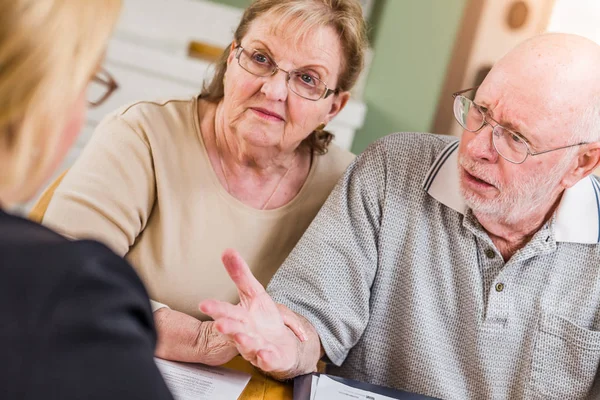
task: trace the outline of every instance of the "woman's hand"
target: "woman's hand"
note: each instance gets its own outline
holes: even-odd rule
[[[166,308],[162,308],[154,312],[154,316],[158,337],[155,355],[160,358],[175,361],[198,363],[202,363],[210,365],[221,365],[229,361],[238,354],[235,344],[226,336],[217,331],[212,321],[202,322],[186,314]]]
[[[215,300],[206,300],[200,304],[201,311],[210,316],[215,320],[216,329],[230,338],[235,344],[238,350],[243,357],[257,367],[266,372],[287,372],[296,371],[300,360],[299,347],[299,338],[305,339],[305,335],[300,318],[284,306],[276,304],[266,292],[262,285],[255,279],[247,265],[238,253],[233,250],[226,250],[222,256],[222,260],[228,273],[237,287],[241,303],[235,305]]]

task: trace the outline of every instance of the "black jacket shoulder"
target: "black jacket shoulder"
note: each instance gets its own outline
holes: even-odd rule
[[[66,399],[126,399],[171,399],[170,395],[154,363],[153,356],[156,339],[148,297],[143,285],[133,269],[126,262],[100,243],[91,241],[70,241],[46,228],[27,220],[0,212],[0,314],[3,318],[0,333],[4,346],[0,352],[4,367],[0,379],[0,391],[8,398],[31,399],[35,398]]]

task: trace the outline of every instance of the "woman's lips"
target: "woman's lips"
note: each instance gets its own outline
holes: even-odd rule
[[[253,107],[250,109],[258,116],[263,119],[279,122],[281,121],[285,121],[283,117],[277,113],[263,108]]]

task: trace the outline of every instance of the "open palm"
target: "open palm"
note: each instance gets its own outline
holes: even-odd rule
[[[246,263],[235,250],[226,250],[222,257],[223,264],[238,290],[240,302],[237,306],[229,303],[215,300],[206,300],[200,304],[200,310],[214,319],[218,331],[228,336],[233,340],[242,356],[256,366],[264,371],[271,372],[286,371],[294,368],[298,362],[298,337],[303,337],[299,325],[295,325],[294,321],[283,307],[276,304],[252,274]]]

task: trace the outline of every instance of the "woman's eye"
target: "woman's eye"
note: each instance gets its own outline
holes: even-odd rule
[[[268,64],[269,62],[269,61],[268,57],[260,53],[254,53],[253,57],[253,61],[258,63],[261,64]]]
[[[301,79],[303,83],[313,86],[316,85],[316,78],[315,78],[309,74],[305,73],[301,73],[300,75],[300,79]]]

